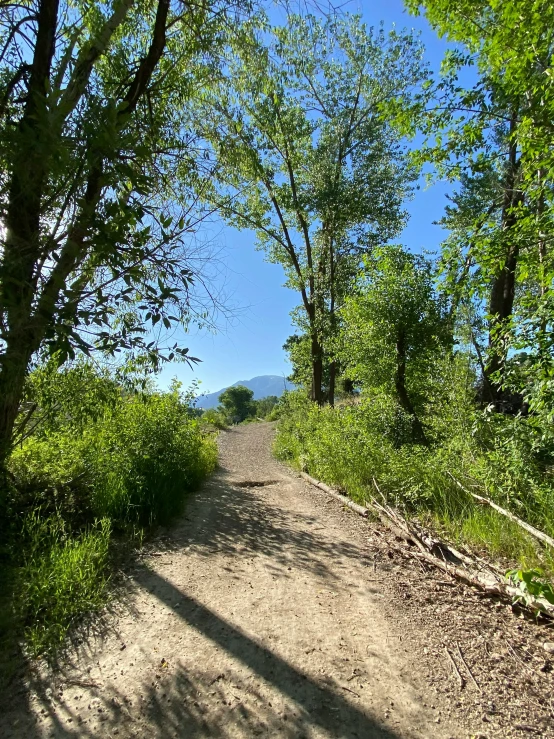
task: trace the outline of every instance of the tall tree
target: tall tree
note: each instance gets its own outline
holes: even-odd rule
[[[334,331],[336,308],[342,298],[350,274],[358,268],[361,255],[398,232],[404,220],[402,204],[414,175],[404,156],[399,136],[387,122],[382,110],[391,100],[410,102],[412,92],[424,74],[419,43],[411,34],[368,30],[356,16],[320,21],[312,17],[291,16],[286,28],[266,28],[248,45],[243,44],[229,64],[228,77],[206,95],[211,112],[200,120],[202,135],[211,142],[218,165],[210,200],[233,226],[255,230],[259,246],[266,250],[269,260],[283,265],[289,287],[299,291],[302,302],[296,317],[310,339],[311,397],[322,404],[326,337]]]
[[[552,237],[553,193],[550,173],[553,165],[552,124],[554,113],[554,83],[551,66],[554,43],[554,9],[549,2],[530,0],[513,3],[502,0],[463,0],[455,3],[450,0],[405,1],[414,13],[423,9],[434,29],[459,46],[448,53],[443,64],[443,76],[435,89],[438,101],[428,117],[429,157],[455,181],[464,172],[463,188],[457,203],[447,216],[460,236],[465,230],[465,248],[459,250],[458,274],[461,279],[455,279],[457,301],[466,286],[476,288],[479,277],[488,294],[483,299],[488,320],[489,337],[486,353],[482,360],[486,398],[501,408],[508,379],[506,374],[510,349],[519,347],[523,331],[527,348],[536,347],[536,356],[545,369],[552,364],[550,288],[554,269],[550,246]],[[473,212],[469,219],[467,194],[494,180],[496,184],[483,199],[473,198]],[[469,68],[476,83],[466,90],[459,85],[460,71]]]
[[[256,408],[255,403],[253,400],[254,392],[250,389],[241,385],[237,385],[228,388],[219,396],[220,408],[224,415],[233,423],[239,423],[248,417],[253,416]]]
[[[217,61],[214,51],[220,42],[228,2],[209,0],[192,5],[176,0],[140,1],[116,0],[103,4],[61,0],[38,0],[31,2],[3,4],[0,10],[0,217],[2,221],[0,263],[0,468],[7,453],[27,373],[37,352],[47,349],[62,359],[80,351],[142,348],[154,361],[159,355],[157,341],[146,338],[145,325],[161,322],[167,327],[186,317],[188,290],[195,274],[187,260],[187,235],[194,224],[181,176],[193,156],[191,133],[183,128],[180,112],[198,85],[212,77]],[[176,345],[170,355],[188,352]]]
[[[424,429],[419,416],[422,406],[421,399],[425,397],[425,386],[432,360],[451,345],[450,335],[444,302],[436,295],[432,264],[423,257],[409,253],[399,245],[376,249],[365,261],[364,271],[357,280],[341,311],[342,327],[337,346],[337,352],[345,366],[349,377],[368,391],[382,390],[394,396],[401,407],[413,420],[414,435],[417,441],[426,442]]]

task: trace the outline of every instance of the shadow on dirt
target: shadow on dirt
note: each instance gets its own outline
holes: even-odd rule
[[[247,699],[243,701],[241,687],[227,675],[208,673],[193,669],[182,660],[167,663],[165,675],[154,675],[151,683],[142,686],[140,703],[131,704],[122,692],[111,692],[109,699],[99,690],[94,690],[95,696],[86,698],[95,708],[95,719],[87,724],[78,724],[79,705],[63,704],[64,722],[60,721],[53,703],[46,695],[45,685],[33,684],[32,688],[42,701],[51,722],[51,728],[47,736],[57,739],[106,736],[117,734],[141,737],[146,719],[149,739],[186,739],[212,737],[257,736],[307,739],[316,727],[324,733],[317,735],[349,739],[400,739],[397,735],[381,725],[339,692],[339,685],[315,683],[306,675],[234,626],[151,570],[144,568],[136,577],[136,586],[153,593],[158,599],[177,613],[184,623],[198,631],[250,670],[262,681],[276,688],[283,697],[285,708],[275,706],[265,697],[250,690]],[[35,724],[24,724],[4,736],[37,738],[44,735]],[[68,716],[74,727],[67,727]]]
[[[166,542],[166,546],[175,550],[190,546],[196,555],[208,557],[219,554],[229,556],[229,563],[236,564],[244,555],[251,558],[260,555],[268,559],[268,567],[275,577],[286,578],[290,576],[289,568],[305,571],[319,577],[326,586],[340,587],[353,561],[359,563],[363,556],[360,546],[338,537],[336,531],[325,529],[318,518],[299,512],[284,511],[270,497],[279,495],[270,487],[264,488],[265,494],[263,498],[249,487],[241,487],[230,484],[218,476],[196,495],[196,499],[204,513],[190,521],[185,521],[173,532],[172,540]]]
[[[331,680],[317,682],[141,562],[135,565],[127,607],[132,608],[132,591],[150,593],[179,616],[182,623],[196,630],[254,674],[255,678],[279,691],[283,705],[275,706],[249,686],[247,698],[234,681],[178,659],[167,663],[129,701],[124,689],[107,692],[81,677],[93,718],[80,724],[79,703],[64,699],[63,685],[80,685],[68,676],[75,670],[70,665],[49,682],[31,677],[15,700],[26,703],[25,718],[15,725],[4,723],[4,737],[66,739],[80,737],[144,737],[147,730],[148,739],[251,736],[280,737],[296,739],[315,735],[348,739],[400,739],[397,735],[368,715]],[[199,492],[179,526],[163,538],[158,552],[191,548],[197,556],[208,557],[221,553],[232,568],[246,558],[264,555],[271,560],[271,573],[276,577],[290,577],[290,568],[308,571],[336,590],[347,586],[346,570],[363,556],[360,547],[336,536],[336,531],[327,531],[320,520],[303,513],[281,510],[270,487],[264,488],[263,498],[249,487],[234,486],[223,470]],[[33,710],[29,709],[31,696],[35,697]],[[98,654],[98,641],[91,649]],[[50,728],[43,731],[42,722]]]

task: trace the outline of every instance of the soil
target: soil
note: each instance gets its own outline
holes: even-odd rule
[[[220,467],[214,477],[188,501],[185,516],[126,571],[123,603],[69,655],[63,666],[54,671],[43,665],[33,665],[22,688],[11,692],[1,709],[0,736],[29,739],[68,737],[135,737],[158,738],[256,737],[393,739],[495,737],[554,737],[554,683],[550,653],[542,645],[554,642],[554,630],[522,619],[510,609],[445,578],[444,574],[403,558],[394,547],[394,537],[378,523],[363,519],[271,458],[272,424],[253,424],[220,434]]]

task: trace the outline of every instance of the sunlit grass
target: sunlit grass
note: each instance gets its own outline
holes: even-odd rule
[[[453,477],[493,499],[501,489],[500,506],[516,508],[511,512],[553,537],[554,490],[529,459],[529,475],[520,460],[521,447],[514,450],[517,465],[510,457],[510,447],[505,454],[483,455],[474,440],[453,428],[445,443],[428,448],[409,443],[395,444],[390,441],[392,434],[383,431],[386,409],[368,404],[337,409],[316,407],[299,400],[282,416],[275,444],[276,456],[329,484],[344,490],[356,501],[361,503],[383,494],[388,503],[398,507],[409,517],[414,516],[437,530],[454,543],[463,544],[477,552],[498,560],[508,568],[515,565],[525,569],[541,569],[549,576],[554,576],[554,552],[500,513],[478,503],[457,485]],[[484,487],[488,480],[498,483],[489,491]]]

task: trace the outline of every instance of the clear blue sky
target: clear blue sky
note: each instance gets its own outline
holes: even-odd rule
[[[182,364],[167,364],[158,379],[158,385],[166,387],[172,377],[176,377],[187,386],[195,379],[201,380],[201,392],[213,392],[238,381],[265,374],[286,375],[291,371],[282,346],[292,331],[289,313],[299,302],[299,296],[282,286],[284,278],[281,267],[264,262],[264,254],[255,250],[253,233],[239,232],[222,225],[209,231],[220,249],[220,267],[230,305],[235,307],[235,317],[228,320],[220,318],[221,329],[214,334],[204,330],[178,335],[177,339],[189,348],[190,354],[203,360],[194,369]],[[426,190],[423,186],[407,205],[411,218],[399,241],[414,251],[436,250],[445,233],[432,223],[442,216],[446,201],[445,194],[451,189],[444,183],[436,183]],[[414,18],[406,13],[401,0],[367,0],[360,3],[352,2],[342,8],[351,12],[361,12],[368,25],[378,25],[382,19],[386,29],[392,26],[413,28],[421,32],[426,49],[426,57],[434,71],[438,69],[447,44],[438,38],[423,18]]]

